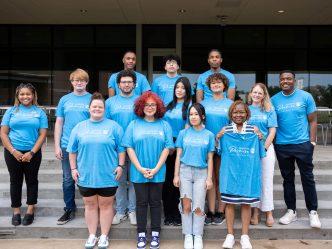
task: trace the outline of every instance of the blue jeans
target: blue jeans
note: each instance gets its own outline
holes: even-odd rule
[[[196,209],[200,209],[203,213],[204,211],[205,200],[206,194],[206,190],[205,186],[207,177],[207,168],[202,168],[192,167],[188,165],[181,164],[180,169],[180,198],[187,198],[191,199],[192,205],[191,213],[184,214],[182,210],[182,202],[179,203],[179,209],[181,214],[182,222],[182,233],[186,235],[189,234],[202,236],[203,234],[205,215],[197,215],[195,212]]]
[[[69,154],[70,153],[66,152],[66,148],[61,148],[62,150],[63,160],[60,162],[62,162],[63,176],[63,196],[65,204],[65,206],[64,210],[67,211],[71,210],[75,211],[76,210],[75,197],[75,183],[72,177],[70,165],[69,160]]]
[[[130,161],[128,157],[126,157],[125,165],[121,176],[118,182],[119,183],[118,188],[116,194],[116,212],[119,214],[125,214],[128,208],[128,212],[135,212],[136,208],[136,201],[135,190],[132,182],[129,181],[129,173]]]

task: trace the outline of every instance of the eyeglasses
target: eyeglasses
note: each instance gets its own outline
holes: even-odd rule
[[[132,81],[120,81],[121,84],[131,84],[135,82]]]
[[[170,64],[175,65],[178,63],[174,60],[170,60],[172,61],[168,61],[167,60],[166,65],[172,65]]]
[[[152,108],[156,108],[157,106],[157,104],[153,103],[146,103],[144,107],[147,108],[151,107]]]
[[[70,82],[75,83],[85,83],[88,81],[84,80],[79,80],[75,79]]]

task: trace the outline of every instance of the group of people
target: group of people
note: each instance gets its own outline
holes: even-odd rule
[[[89,233],[85,248],[93,248],[98,242],[98,249],[107,248],[109,244],[108,235],[112,224],[116,225],[129,218],[131,225],[137,225],[137,249],[146,249],[148,241],[147,223],[148,209],[151,217],[150,249],[160,248],[162,202],[164,213],[164,225],[182,226],[185,249],[202,249],[204,225],[221,225],[226,217],[227,235],[222,247],[231,249],[235,244],[234,231],[235,205],[241,205],[242,234],[240,241],[242,248],[250,249],[249,226],[259,224],[262,211],[266,213],[265,225],[269,227],[273,226],[273,178],[276,153],[283,179],[284,195],[287,211],[278,221],[282,224],[289,224],[297,219],[294,178],[295,160],[299,168],[311,227],[321,228],[317,210],[317,197],[313,172],[312,157],[316,139],[317,121],[314,100],[309,93],[296,88],[295,74],[291,71],[282,71],[279,78],[281,91],[270,99],[266,86],[261,83],[253,84],[249,94],[249,105],[239,100],[234,102],[236,85],[234,75],[221,68],[222,58],[220,50],[212,49],[207,56],[210,69],[198,78],[195,101],[193,97],[194,91],[188,79],[178,74],[181,62],[177,55],[164,56],[166,74],[155,79],[150,86],[145,76],[135,71],[136,55],[131,51],[126,52],[123,58],[124,70],[111,75],[108,82],[109,98],[105,101],[100,93],[90,94],[87,90],[89,75],[83,69],[77,69],[69,75],[73,91],[61,98],[57,106],[54,136],[56,158],[62,161],[64,213],[56,222],[61,226],[74,218],[76,210],[75,195],[75,184],[84,200],[85,218]],[[30,83],[17,86],[14,106],[5,113],[1,125],[1,138],[5,148],[4,153],[10,176],[10,188],[13,225],[30,225],[34,219],[34,206],[37,202],[38,190],[38,172],[42,158],[41,147],[46,137],[48,125],[46,114],[38,107],[36,90]],[[21,207],[23,175],[27,185],[27,211],[21,222]],[[98,223],[101,229],[101,236],[96,236]],[[115,198],[116,202],[114,215],[113,205]]]

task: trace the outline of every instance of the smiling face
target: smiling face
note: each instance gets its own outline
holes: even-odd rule
[[[130,95],[132,92],[135,86],[135,84],[132,77],[126,76],[125,77],[121,77],[120,82],[119,81],[118,85],[121,91],[124,95]]]
[[[185,99],[186,95],[186,92],[184,84],[182,82],[178,82],[176,85],[175,90],[175,96],[176,96],[178,100],[182,100]]]
[[[90,118],[91,119],[96,121],[97,120],[101,120],[103,118],[104,114],[105,106],[103,101],[99,99],[96,99],[92,101],[89,108]]]
[[[295,81],[295,77],[292,73],[288,73],[282,73],[279,78],[279,80],[280,86],[284,94],[288,95],[292,93],[294,91],[296,80]]]
[[[153,99],[149,98],[146,102],[144,107],[144,111],[145,117],[150,118],[154,118],[154,116],[156,113],[157,108],[157,104]]]
[[[34,95],[31,89],[23,87],[23,88],[20,89],[17,95],[17,97],[19,101],[19,103],[23,105],[24,106],[28,106],[26,107],[32,106],[32,102],[33,102]]]
[[[213,93],[222,93],[224,91],[225,87],[222,81],[223,80],[218,79],[214,79],[210,84],[210,89],[212,92]]]
[[[190,107],[189,118],[190,124],[193,126],[198,126],[202,124],[202,120],[198,112],[195,108],[196,107],[192,107],[191,109]]]
[[[128,52],[124,55],[123,59],[124,69],[131,69],[133,70],[136,64],[136,57],[135,53],[131,52]]]
[[[236,105],[232,112],[232,120],[235,124],[240,125],[242,125],[247,119],[247,115],[248,115],[243,104],[242,105],[241,103]]]
[[[252,90],[250,94],[251,94],[252,102],[256,104],[261,104],[265,97],[265,95],[263,89],[258,85],[256,86],[255,86]]]

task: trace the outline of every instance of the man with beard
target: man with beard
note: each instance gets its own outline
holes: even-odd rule
[[[199,76],[197,84],[196,97],[198,104],[199,102],[200,104],[203,99],[207,99],[212,97],[212,93],[206,83],[208,76],[214,73],[220,73],[224,75],[228,78],[229,82],[229,86],[228,91],[224,93],[224,97],[226,97],[231,100],[234,100],[235,96],[235,89],[236,87],[235,78],[233,74],[223,69],[221,69],[221,65],[222,61],[223,61],[222,56],[220,51],[216,49],[213,49],[209,52],[208,57],[208,62],[210,66],[210,69]]]

